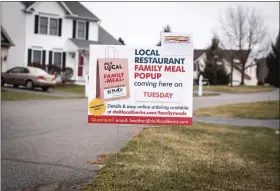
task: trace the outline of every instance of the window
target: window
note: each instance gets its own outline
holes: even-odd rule
[[[53,55],[53,65],[57,66],[57,67],[61,68],[62,64],[62,52],[54,52]]]
[[[9,73],[18,73],[20,68],[18,67],[14,67],[16,68],[13,68],[6,72]]]
[[[58,18],[52,18],[41,16],[39,18],[39,33],[42,34],[46,34],[53,35],[57,36],[59,32],[59,22]]]
[[[27,68],[23,68],[23,67],[19,69],[18,73],[23,73],[21,74],[25,73],[29,73],[29,70]]]
[[[52,18],[50,18],[50,29],[49,34],[52,35],[58,35],[58,19]]]
[[[40,28],[39,33],[42,34],[48,34],[48,18],[46,17],[40,17],[39,22],[39,30]]]
[[[197,63],[194,63],[194,71],[197,71]]]
[[[42,64],[42,51],[40,50],[33,50],[32,53],[32,63],[37,63]]]
[[[86,23],[83,21],[78,21],[77,24],[77,38],[80,39],[85,39],[86,33]]]

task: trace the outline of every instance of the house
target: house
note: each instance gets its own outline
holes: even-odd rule
[[[100,19],[78,2],[70,1],[51,2],[37,1],[26,1],[24,2],[2,2],[2,24],[17,46],[10,48],[10,58],[8,62],[8,68],[16,66],[27,66],[33,63],[37,63],[41,64],[43,68],[54,65],[60,68],[71,68],[73,72],[72,80],[79,84],[83,84],[88,72],[89,44],[100,44],[121,45],[121,43],[110,35],[107,31],[100,26]]]
[[[255,61],[257,65],[256,73],[257,73],[258,84],[261,85],[265,84],[266,78],[268,74],[269,71],[267,65],[267,59],[266,57],[262,57],[262,58],[255,59]]]
[[[2,26],[1,27],[1,72],[6,71],[8,66],[7,67],[7,62],[9,58],[9,55],[8,55],[10,47],[13,46],[14,46],[14,44],[12,40],[8,34]]]
[[[234,50],[221,50],[221,54],[223,55],[222,59],[217,62],[217,64],[224,64],[225,68],[229,75],[231,72],[231,61],[233,61],[233,72],[232,79],[233,85],[239,85],[241,81],[241,72],[242,72],[240,64],[239,66],[240,60],[240,56],[242,56],[238,51]],[[207,59],[206,52],[208,50],[199,49],[195,49],[194,52],[194,80],[198,80],[198,72],[199,70],[203,71],[205,67],[205,60]],[[248,59],[246,66],[250,65],[254,65],[255,66],[249,67],[245,70],[245,72],[244,81],[245,85],[257,85],[258,80],[257,77],[257,72],[255,62],[255,60]],[[246,54],[245,50],[244,52],[243,50],[242,54]]]

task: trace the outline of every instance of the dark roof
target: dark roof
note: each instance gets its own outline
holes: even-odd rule
[[[22,4],[27,8],[32,5],[32,4],[36,2],[37,1],[21,1]]]
[[[64,1],[64,2],[71,11],[72,13],[77,15],[81,17],[83,17],[90,18],[95,20],[100,21],[100,19],[92,13],[80,3],[76,1]]]
[[[114,45],[122,45],[122,43],[121,43],[117,40],[103,28],[100,26],[99,25],[98,37],[98,41],[91,41],[87,40],[73,39],[72,38],[70,39],[77,47],[82,48],[89,49],[89,45],[92,44],[97,44]]]
[[[75,1],[61,1],[65,3],[65,4],[70,10],[73,14],[78,16],[81,17],[89,18],[98,21],[100,21],[100,19],[92,13],[79,2]],[[22,4],[27,8],[29,7],[37,1],[21,1]]]
[[[100,44],[99,42],[95,41],[84,40],[76,39],[71,39],[73,38],[69,39],[78,47],[84,49],[89,49],[89,45],[92,44]]]
[[[248,51],[231,50],[222,50],[222,54],[224,59],[228,61],[230,64],[234,58],[235,59],[241,60],[243,58],[247,58]],[[236,63],[233,66],[235,69],[241,73],[242,70],[240,65]],[[251,77],[249,75],[245,74],[245,79],[251,79]]]
[[[200,49],[195,49],[194,51],[194,55],[193,60],[195,60],[199,58],[202,54],[206,52],[206,50]]]
[[[5,30],[1,24],[1,47],[2,45],[7,46],[14,46],[14,43],[13,42],[6,31]],[[3,37],[3,41],[2,39]]]
[[[121,43],[116,39],[109,33],[103,28],[100,25],[99,28],[98,34],[99,34],[98,40],[100,44],[115,45],[122,45],[122,43]]]

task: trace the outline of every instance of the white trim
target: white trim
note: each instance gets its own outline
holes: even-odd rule
[[[54,36],[59,36],[59,19],[58,18],[54,18],[50,17],[49,20],[49,25],[50,25],[50,20],[52,19],[56,19],[57,21],[57,33],[55,34],[48,34]],[[49,31],[50,33],[50,28],[51,26],[49,26]]]
[[[72,11],[71,11],[65,3],[61,1],[62,2],[58,2],[62,4],[61,5],[71,14],[69,15],[73,15]]]
[[[38,34],[45,35],[55,36],[59,36],[59,18],[54,16],[50,16],[43,14],[39,14],[38,17],[38,21],[39,19],[38,24]],[[41,33],[40,28],[41,30],[40,25],[41,17],[47,18],[47,34],[45,34]],[[56,19],[57,21],[57,33],[55,34],[50,34],[50,19]]]
[[[78,20],[77,19],[76,26],[76,39],[85,40],[86,38],[86,21]],[[79,26],[78,28],[79,23],[84,23],[84,37],[83,38],[79,38],[78,33]]]
[[[38,21],[39,19],[38,24],[38,34],[44,35],[48,35],[49,31],[49,21],[48,16],[42,16],[38,15]],[[47,18],[47,33],[45,34],[41,33],[40,29],[41,29],[40,23],[41,24],[40,22],[41,20],[40,21],[41,17]]]
[[[37,2],[39,1],[35,2],[25,10],[30,11],[30,9],[34,7],[34,5],[35,5],[40,2]]]
[[[32,48],[31,51],[32,49],[31,54],[31,63],[35,62],[34,61],[34,54],[33,56],[34,52],[35,51],[40,51],[41,53],[40,63],[42,66],[43,58],[43,49],[39,48]]]
[[[69,15],[73,15],[73,13],[72,12],[64,2],[57,2],[55,3],[60,3],[66,10],[67,11],[71,14]],[[30,9],[34,7],[34,5],[35,5],[40,2],[38,2],[38,1],[34,3],[25,10],[30,11]]]
[[[38,12],[38,14],[43,16],[50,17],[59,17],[59,15],[50,13],[42,12]]]

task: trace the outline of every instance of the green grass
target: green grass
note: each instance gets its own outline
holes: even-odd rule
[[[55,96],[41,95],[29,93],[20,92],[4,90],[1,90],[1,100],[4,101],[15,101],[32,100],[49,100],[64,99],[68,99],[83,98],[82,96],[80,97],[63,97]]]
[[[265,92],[269,92],[273,90],[273,87],[269,86],[235,86],[231,87],[229,86],[225,86],[219,85],[215,86],[209,85],[211,86],[203,86],[203,90],[208,91],[220,92],[227,93],[252,93]],[[198,86],[194,86],[194,90],[198,90]]]
[[[78,94],[85,95],[85,86],[79,85],[59,85],[57,86],[51,89],[53,89],[53,90],[58,92],[73,93]]]
[[[280,119],[279,104],[280,104],[279,100],[277,101],[267,101],[257,102],[247,103],[229,104],[221,106],[205,108],[202,108],[194,112],[194,115],[199,116],[208,116],[219,117],[236,118],[240,118],[261,119]]]
[[[160,152],[161,128],[145,128],[139,135],[139,145],[138,147],[135,138],[131,139],[118,153],[117,166],[117,180],[115,175],[116,171],[115,155],[112,155],[106,160],[105,165],[92,183],[85,186],[85,190],[90,191],[105,191],[109,190],[128,191],[158,191],[162,190],[166,191],[219,190],[235,191],[236,190],[279,190],[279,164],[280,160],[279,151],[279,135],[276,135],[274,130],[266,128],[242,127],[236,127],[220,125],[214,125],[199,123],[195,123],[193,126],[163,127],[163,157],[161,161],[161,166],[159,160]]]

